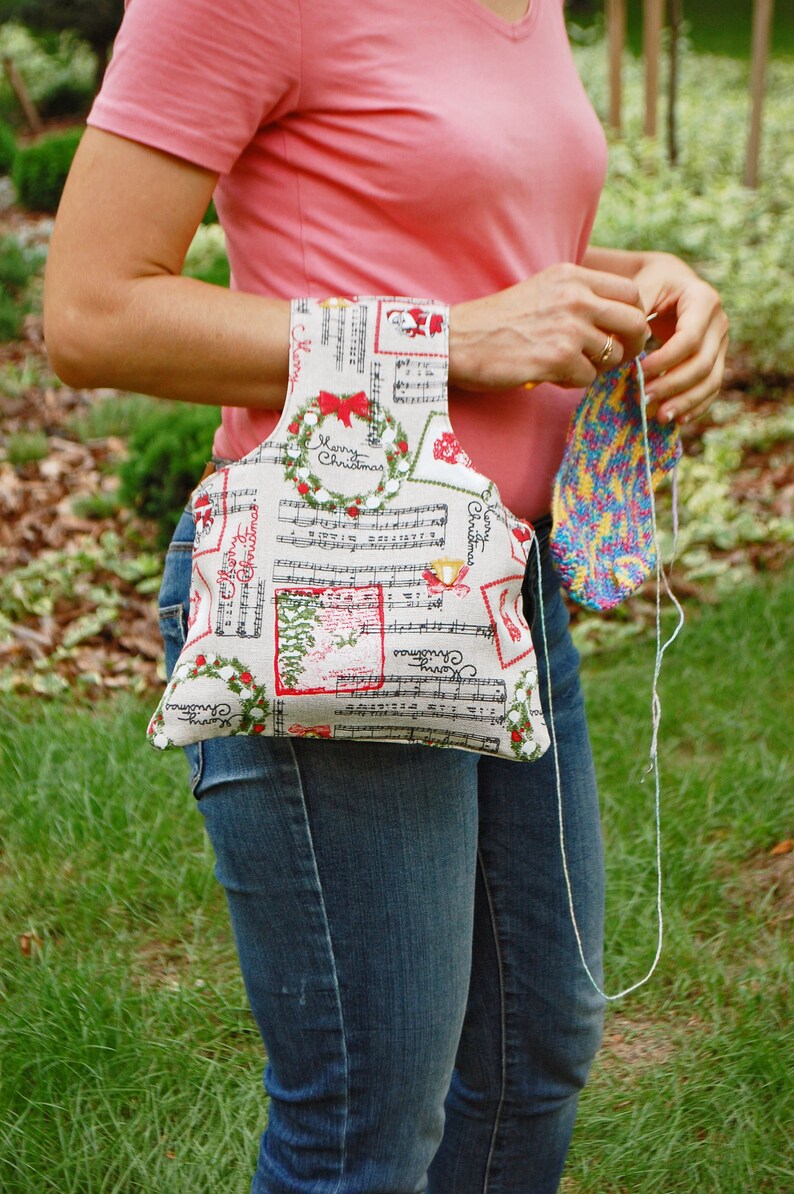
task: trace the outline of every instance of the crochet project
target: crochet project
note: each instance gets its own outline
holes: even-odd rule
[[[587,391],[572,418],[562,462],[554,484],[551,551],[564,586],[573,599],[592,610],[611,610],[639,587],[656,566],[653,505],[654,492],[664,475],[673,469],[682,452],[676,424],[661,425],[644,420],[640,402],[644,399],[641,362],[639,358],[601,375]]]

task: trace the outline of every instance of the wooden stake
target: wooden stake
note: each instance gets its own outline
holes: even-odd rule
[[[5,55],[3,59],[4,68],[10,84],[22,109],[29,127],[36,135],[42,131],[43,126],[35,105],[29,94],[24,82],[15,65],[12,58]]]
[[[754,0],[751,79],[751,116],[744,179],[745,186],[756,188],[758,184],[759,162],[762,128],[762,114],[765,85],[765,74],[770,45],[773,10],[773,0]]]
[[[622,123],[621,109],[622,101],[622,63],[626,38],[626,7],[625,0],[606,0],[609,65],[609,124],[616,134],[620,135]]]
[[[668,143],[668,156],[671,164],[676,164],[678,160],[677,109],[679,70],[679,46],[681,30],[683,22],[683,0],[670,0],[669,78],[667,121]]]
[[[657,125],[657,105],[658,101],[662,31],[664,18],[664,0],[644,0],[643,27],[643,43],[645,67],[645,96],[646,100],[645,135],[649,137],[656,137]]]

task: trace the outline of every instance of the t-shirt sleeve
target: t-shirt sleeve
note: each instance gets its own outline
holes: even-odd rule
[[[216,0],[129,0],[102,85],[87,118],[87,124],[174,154],[219,173],[227,174],[261,126],[296,107],[300,86],[300,26],[296,0],[241,0],[219,5]]]

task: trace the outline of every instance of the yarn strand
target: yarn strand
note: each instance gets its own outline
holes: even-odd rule
[[[637,359],[636,366],[639,385],[645,471],[649,489],[653,543],[655,554],[655,657],[651,693],[651,735],[648,766],[645,773],[654,776],[655,861],[657,934],[654,958],[644,976],[618,992],[610,994],[603,989],[593,974],[586,958],[581,934],[576,916],[572,884],[566,851],[562,781],[553,709],[553,699],[544,608],[541,590],[538,603],[545,663],[550,735],[555,769],[560,849],[569,910],[580,959],[589,981],[602,998],[609,1002],[621,999],[647,983],[656,969],[662,952],[664,927],[662,893],[662,853],[660,777],[658,754],[658,742],[662,710],[658,687],[662,661],[666,651],[679,635],[684,623],[683,609],[671,589],[668,577],[662,565],[654,498],[644,379],[641,362]],[[669,638],[662,643],[661,624],[661,597],[662,585],[678,613],[678,621]],[[673,527],[674,533],[673,556],[676,550],[678,533],[677,468],[673,475]],[[541,565],[539,544],[534,539],[539,587],[540,587]]]

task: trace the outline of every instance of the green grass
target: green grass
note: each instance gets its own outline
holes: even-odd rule
[[[0,766],[5,783],[0,816],[0,1185],[5,1194],[120,1194],[129,1192],[245,1194],[265,1116],[260,1047],[236,968],[224,906],[181,756],[157,756],[142,742],[149,705],[124,697],[93,708],[5,697],[0,704]],[[792,833],[790,736],[792,692],[789,646],[794,631],[793,573],[727,597],[719,608],[691,609],[685,634],[668,654],[661,683],[666,945],[653,982],[610,1012],[607,1044],[583,1101],[566,1187],[570,1194],[750,1194],[792,1190],[790,1056],[791,923],[774,885],[768,849]],[[586,661],[587,690],[603,798],[609,872],[608,986],[611,990],[642,973],[654,951],[652,789],[639,781],[648,737],[652,646],[632,644]],[[25,932],[34,936],[27,957],[18,942]]]
[[[794,704],[790,647],[794,630],[794,573],[738,592],[716,608],[689,614],[689,626],[667,655],[662,678],[663,723],[661,756],[666,943],[659,967],[649,986],[611,1008],[606,1031],[626,1038],[602,1053],[583,1099],[567,1189],[576,1194],[618,1192],[743,1194],[794,1190],[790,1129],[794,1116],[790,993],[794,977],[792,856],[776,864],[767,853],[779,841],[793,836],[791,727]],[[640,766],[649,733],[649,680],[653,659],[650,645],[588,659],[586,671],[593,740],[601,784],[609,875],[606,989],[613,991],[642,974],[652,958],[655,935],[651,780],[641,783]],[[622,1055],[635,1052],[640,1056],[629,1064]],[[788,871],[788,889],[779,874]]]
[[[8,437],[4,445],[6,457],[9,463],[16,467],[20,467],[43,459],[48,455],[49,449],[48,439],[45,433],[40,431],[32,432],[17,432]]]
[[[0,825],[2,838],[0,984],[4,1006],[0,1024],[0,1188],[7,1194],[52,1191],[86,1194],[134,1191],[244,1191],[255,1160],[257,1131],[265,1114],[259,1041],[246,1005],[228,934],[223,896],[215,882],[199,816],[185,790],[183,759],[157,759],[142,740],[146,710],[127,698],[94,710],[53,703],[4,701],[1,756],[5,790]],[[26,958],[18,942],[24,932],[40,939]]]

